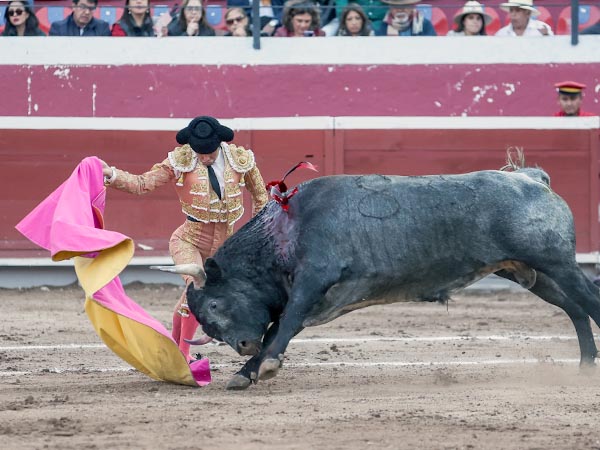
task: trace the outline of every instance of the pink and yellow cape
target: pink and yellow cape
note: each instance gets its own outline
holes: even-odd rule
[[[118,275],[128,264],[134,254],[134,244],[132,239],[120,233],[104,229],[103,215],[105,210],[106,190],[103,184],[102,163],[97,157],[87,157],[79,164],[70,177],[41,203],[16,226],[21,233],[37,245],[50,251],[52,260],[59,261],[74,258],[75,271],[86,296],[85,310],[96,332],[109,348],[130,365],[154,379],[192,386],[203,386],[211,382],[209,361],[205,358],[188,365],[185,357],[165,327],[125,294]]]

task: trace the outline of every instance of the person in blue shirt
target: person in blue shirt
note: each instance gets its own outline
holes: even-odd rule
[[[93,14],[97,6],[97,0],[73,0],[73,12],[66,19],[53,22],[49,32],[49,36],[111,36],[111,31],[107,22],[93,17]]]
[[[416,7],[420,0],[381,0],[390,6],[381,24],[375,31],[377,36],[438,36],[432,24]]]

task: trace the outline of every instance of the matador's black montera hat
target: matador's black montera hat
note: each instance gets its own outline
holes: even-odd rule
[[[188,126],[179,131],[176,136],[176,139],[179,144],[189,144],[196,153],[203,154],[209,154],[214,152],[219,146],[222,141],[229,142],[233,140],[234,136],[233,130],[220,124],[217,119],[209,116],[200,116],[193,119]]]

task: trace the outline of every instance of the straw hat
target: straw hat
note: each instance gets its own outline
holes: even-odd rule
[[[509,11],[511,7],[516,7],[522,9],[531,11],[531,15],[534,17],[541,13],[533,6],[533,0],[515,0],[500,4],[500,8],[505,11]]]
[[[462,9],[456,14],[454,18],[454,22],[459,26],[465,16],[471,14],[478,14],[482,16],[486,25],[490,23],[492,19],[492,17],[486,13],[482,4],[477,1],[472,0],[466,2]]]

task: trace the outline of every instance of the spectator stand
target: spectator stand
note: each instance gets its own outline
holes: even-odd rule
[[[36,10],[36,15],[39,21],[39,27],[44,33],[48,34],[52,23],[59,20],[62,20],[70,15],[72,11],[71,7],[59,6],[45,6]]]
[[[596,6],[587,4],[582,6],[580,3],[578,12],[579,24],[578,30],[581,31],[585,28],[591,26],[600,21],[600,8]],[[570,6],[563,9],[558,16],[557,28],[556,26],[555,34],[562,35],[567,35],[571,34],[571,8]]]
[[[439,7],[433,6],[430,4],[417,4],[417,10],[421,12],[424,16],[424,17],[430,21],[435,29],[438,36],[444,36],[448,33],[449,29],[449,21],[447,17],[445,12]]]
[[[98,6],[94,12],[94,17],[106,21],[111,26],[120,19],[124,11],[124,7],[110,6]]]
[[[150,11],[150,15],[152,19],[155,24],[158,19],[162,14],[171,12],[172,7],[168,5],[156,5],[152,6],[151,4]]]
[[[7,5],[0,5],[0,33],[4,31],[5,23],[4,16]]]
[[[227,8],[227,0],[214,0],[206,2],[206,17],[208,22],[210,26],[217,30],[227,30],[225,22],[225,15]]]
[[[486,25],[486,31],[487,35],[493,36],[502,26],[499,14],[496,9],[485,5],[484,11],[492,18],[489,24]]]

